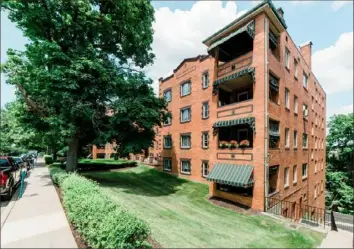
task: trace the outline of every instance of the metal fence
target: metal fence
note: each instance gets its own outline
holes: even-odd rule
[[[335,227],[338,229],[340,229],[345,230],[350,232],[354,232],[354,216],[352,215],[339,213],[337,212],[333,212],[333,216],[334,226]],[[332,219],[328,219],[330,220],[326,221],[328,226],[332,226]],[[326,211],[329,216],[330,216],[331,211],[327,210]]]
[[[306,224],[314,226],[322,226],[324,227],[329,224],[330,226],[330,214],[324,209],[306,205],[302,205],[298,203],[281,200],[271,197],[266,197],[267,207],[266,212],[281,216],[292,221]]]

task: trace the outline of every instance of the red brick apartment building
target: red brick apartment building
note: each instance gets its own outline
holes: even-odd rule
[[[209,37],[203,42],[207,47],[208,54],[186,59],[180,63],[169,77],[159,79],[159,95],[166,98],[172,117],[159,131],[157,138],[161,153],[161,169],[167,172],[199,181],[210,182],[210,196],[219,197],[243,204],[257,210],[265,210],[266,198],[272,196],[295,204],[308,205],[324,208],[325,162],[325,124],[326,94],[311,70],[311,41],[298,48],[287,31],[282,9],[276,9],[271,1],[264,1],[239,18]]]

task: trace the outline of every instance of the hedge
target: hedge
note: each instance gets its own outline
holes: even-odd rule
[[[44,155],[44,158],[45,164],[49,165],[47,164],[52,164],[53,163],[53,159],[51,155]]]
[[[128,167],[134,167],[138,165],[135,161],[121,160],[98,159],[81,159],[78,164],[78,170],[86,170],[84,171],[91,170],[99,170],[116,169]]]
[[[150,233],[150,229],[145,223],[110,199],[101,189],[96,182],[85,178],[75,173],[68,174],[57,166],[53,166],[49,169],[54,183],[59,185],[62,191],[64,207],[67,211],[68,219],[75,227],[84,240],[87,242],[90,247],[97,248],[149,248],[152,246],[146,241]]]

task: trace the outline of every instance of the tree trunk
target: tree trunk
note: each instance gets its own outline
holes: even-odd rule
[[[78,155],[79,139],[75,136],[74,136],[71,141],[69,145],[69,149],[67,155],[66,167],[66,171],[70,172],[76,170],[77,166]]]
[[[55,149],[52,150],[52,155],[53,161],[54,163],[57,159],[57,150]]]

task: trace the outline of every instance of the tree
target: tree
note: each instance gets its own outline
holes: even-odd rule
[[[120,151],[137,153],[151,145],[154,134],[153,126],[160,125],[167,115],[165,101],[155,97],[151,86],[152,81],[145,76],[141,69],[153,62],[154,56],[151,50],[152,37],[153,8],[148,0],[131,0],[127,1],[115,0],[37,0],[21,1],[2,1],[1,6],[9,12],[9,19],[21,29],[31,42],[26,47],[26,51],[22,52],[11,50],[7,51],[8,60],[1,69],[8,77],[7,83],[15,85],[19,93],[27,103],[29,110],[47,124],[65,140],[68,146],[67,170],[72,172],[76,167],[79,148],[101,137],[108,140],[116,139]],[[107,116],[107,110],[112,111],[112,116]]]
[[[326,190],[327,190],[326,197],[326,205],[331,206],[340,212],[354,214],[353,208],[354,202],[353,198],[354,194],[353,188],[354,182],[353,161],[354,129],[354,118],[353,114],[349,114],[345,115],[341,114],[332,116],[328,125],[329,129],[329,133],[327,137],[327,145]]]

